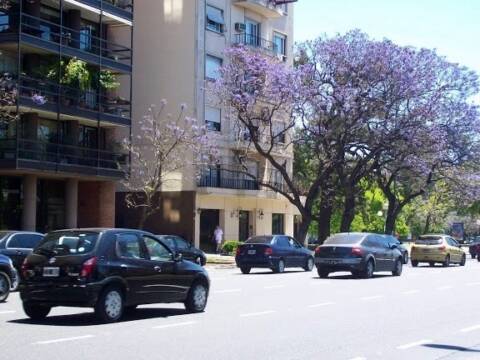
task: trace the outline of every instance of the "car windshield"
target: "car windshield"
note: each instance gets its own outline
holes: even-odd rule
[[[8,231],[0,231],[0,240],[4,239],[6,236],[10,234],[10,232]]]
[[[84,254],[91,252],[94,248],[99,237],[99,233],[95,232],[69,231],[67,232],[55,232],[48,234],[40,244],[35,248],[34,252],[40,254],[52,256],[61,255]]]
[[[272,240],[273,237],[271,236],[255,236],[250,238],[244,243],[251,244],[270,244]]]
[[[330,237],[323,243],[327,245],[340,244],[349,245],[357,243],[363,239],[365,235],[363,234],[338,234]]]
[[[438,245],[442,243],[442,237],[438,236],[423,236],[419,238],[415,243],[419,245]]]

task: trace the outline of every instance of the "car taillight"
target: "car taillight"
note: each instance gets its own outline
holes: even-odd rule
[[[264,253],[264,255],[269,256],[273,254],[273,252],[272,248],[268,247],[269,248],[265,248]]]
[[[359,256],[363,256],[363,251],[362,249],[357,247],[353,247],[351,251],[352,255]]]
[[[320,254],[321,250],[321,247],[319,246],[315,248],[315,254],[318,254],[316,255]]]
[[[97,262],[97,258],[96,257],[92,257],[83,263],[82,268],[80,272],[80,277],[86,278],[92,275],[93,272],[95,268]]]
[[[439,247],[439,250],[442,251],[446,250],[446,246],[444,245],[443,245]]]
[[[236,252],[236,256],[239,256],[241,252],[241,248],[239,247],[237,247]]]

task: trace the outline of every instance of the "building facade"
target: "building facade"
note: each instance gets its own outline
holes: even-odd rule
[[[285,198],[273,192],[259,187],[256,181],[235,171],[235,153],[242,141],[234,128],[234,122],[226,116],[227,109],[219,108],[208,92],[208,83],[218,75],[218,68],[224,63],[224,50],[235,44],[243,44],[292,66],[293,36],[293,1],[251,0],[136,0],[134,85],[133,118],[142,117],[151,104],[158,104],[163,97],[171,104],[168,112],[175,113],[182,102],[189,106],[189,114],[206,124],[220,150],[222,167],[214,167],[203,172],[198,179],[189,169],[178,175],[177,182],[171,182],[163,189],[161,210],[147,221],[146,228],[157,233],[174,233],[182,236],[206,250],[213,249],[212,237],[215,226],[220,225],[224,232],[224,240],[244,240],[252,235],[260,234],[283,233],[293,235],[296,210]],[[117,195],[117,226],[135,226],[135,214],[124,206],[124,194],[121,190]],[[264,160],[253,153],[249,159],[249,172],[259,177],[272,176]],[[277,155],[287,159],[287,167],[291,169],[293,158],[292,150]],[[142,132],[134,124],[132,130],[134,137]],[[282,181],[274,176],[268,181]]]
[[[0,228],[45,231],[69,227],[114,226],[115,196],[115,183],[122,178],[129,165],[129,156],[122,152],[115,140],[115,134],[119,131],[129,134],[131,122],[131,92],[133,17],[133,2],[129,0],[12,0],[0,13],[0,75],[2,79],[2,91],[14,95],[14,103],[2,104],[0,118]],[[13,119],[5,117],[7,110],[17,117]]]

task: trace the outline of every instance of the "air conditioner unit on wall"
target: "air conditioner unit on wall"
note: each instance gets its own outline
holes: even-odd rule
[[[246,25],[243,23],[235,23],[235,30],[238,32],[244,32],[246,29]]]

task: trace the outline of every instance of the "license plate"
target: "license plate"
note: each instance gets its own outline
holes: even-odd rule
[[[43,270],[43,277],[58,277],[59,275],[59,267],[44,267]]]
[[[247,254],[248,253],[250,255],[255,255],[256,254],[256,250],[248,250]]]

